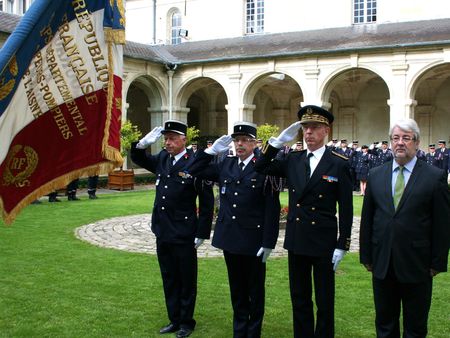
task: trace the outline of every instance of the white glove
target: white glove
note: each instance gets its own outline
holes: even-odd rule
[[[261,247],[257,253],[257,257],[260,257],[262,254],[262,262],[265,263],[270,255],[272,251],[272,249],[268,248]]]
[[[229,150],[229,146],[232,141],[232,137],[229,135],[223,135],[214,142],[211,147],[207,148],[205,151],[206,154],[212,155],[216,155],[218,154]]]
[[[333,270],[336,271],[338,266],[340,262],[343,258],[346,252],[346,251],[342,249],[337,249],[337,247],[334,251],[332,259],[333,266]]]
[[[204,240],[204,239],[199,238],[195,238],[194,242],[195,246],[195,249],[197,249],[203,244]]]
[[[341,143],[339,140],[337,143],[336,141],[335,147],[340,147]]]
[[[156,127],[151,131],[144,137],[140,140],[136,146],[136,148],[141,149],[145,149],[150,145],[156,142],[161,135],[161,131],[163,130],[163,127],[159,126],[160,127]]]
[[[271,137],[268,142],[270,145],[276,148],[281,148],[284,143],[287,143],[293,141],[296,137],[301,127],[300,121],[297,121],[281,132],[281,134],[277,137]]]

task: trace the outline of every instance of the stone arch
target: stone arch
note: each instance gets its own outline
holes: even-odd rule
[[[258,125],[266,123],[276,125],[282,130],[296,120],[300,102],[303,100],[303,93],[297,81],[291,76],[284,72],[261,72],[252,78],[242,92],[242,101],[247,108],[247,115],[252,117],[247,119],[252,121]]]
[[[416,102],[414,110],[413,118],[418,122],[421,133],[421,143],[420,147],[424,150],[427,150],[428,144],[437,142],[438,140],[443,139],[450,143],[450,132],[447,124],[442,121],[450,121],[450,62],[444,63],[440,62],[438,63],[430,64],[419,72],[410,84],[410,98]]]
[[[379,141],[386,140],[390,121],[390,110],[387,102],[390,96],[389,88],[386,81],[377,73],[367,67],[347,67],[333,73],[323,85],[321,92],[321,98],[323,102],[329,102],[331,105],[330,111],[334,114],[335,118],[329,138],[353,140],[359,140],[359,144],[370,144],[375,141]]]
[[[187,122],[189,126],[196,126],[200,131],[200,146],[204,146],[206,139],[215,138],[228,132],[228,118],[227,111],[225,107],[228,102],[227,94],[223,86],[216,80],[210,77],[197,77],[186,81],[180,90],[177,99],[180,109],[187,108]]]
[[[125,118],[131,121],[135,125],[136,125],[143,135],[147,134],[152,129],[156,126],[162,125],[162,113],[161,108],[164,95],[164,90],[156,80],[148,75],[143,75],[132,78],[134,79],[130,82],[125,94],[126,106],[126,111]],[[127,164],[129,167],[132,163],[128,160]]]

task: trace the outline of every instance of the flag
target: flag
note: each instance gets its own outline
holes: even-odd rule
[[[21,209],[37,198],[65,186],[74,179],[86,175],[94,175],[109,172],[123,163],[120,153],[120,131],[123,53],[125,16],[123,0],[35,0],[14,31],[0,50],[0,208],[4,221],[10,225]]]

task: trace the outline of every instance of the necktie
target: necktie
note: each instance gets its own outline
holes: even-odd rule
[[[174,156],[170,155],[168,159],[168,163],[169,171],[173,166]]]
[[[313,155],[313,153],[309,153],[307,156],[305,163],[305,172],[306,180],[307,182],[310,178],[311,174],[310,159]]]
[[[403,174],[404,167],[399,165],[398,169],[398,173],[396,181],[394,188],[394,205],[396,210],[397,208],[397,207],[402,196],[404,189],[405,182],[404,179],[404,172]]]
[[[245,166],[244,162],[240,162],[242,163],[239,163],[239,167],[241,170],[242,171],[243,171]]]

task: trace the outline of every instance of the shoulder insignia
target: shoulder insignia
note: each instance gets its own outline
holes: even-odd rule
[[[341,154],[334,151],[331,151],[332,154],[345,160],[349,160],[347,159],[349,158]]]

